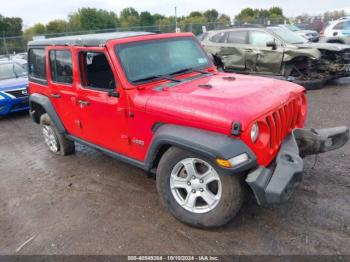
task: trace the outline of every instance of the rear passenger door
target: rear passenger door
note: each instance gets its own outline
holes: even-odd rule
[[[245,71],[245,50],[247,46],[247,30],[238,30],[236,31],[228,31],[220,32],[212,37],[207,41],[211,42],[207,48],[209,52],[213,54],[218,56],[222,60],[223,64],[227,70],[240,71]]]
[[[49,97],[57,113],[69,134],[77,135],[80,131],[77,122],[79,117],[76,106],[77,96],[77,91],[73,77],[73,59],[71,47],[49,47],[47,51],[49,75],[48,73],[49,91]]]
[[[239,70],[245,70],[246,68],[245,56],[247,45],[247,35],[248,37],[247,31],[243,30],[239,30],[235,31],[231,31],[226,33],[227,35],[226,42],[227,48],[224,50],[228,53],[223,55],[223,61],[225,65],[225,67],[234,69]]]
[[[118,153],[127,154],[129,146],[127,132],[127,98],[117,80],[117,75],[115,71],[105,48],[78,48],[76,51],[76,60],[79,65],[79,70],[80,82],[78,85],[78,96],[77,107],[80,113],[80,128],[81,132],[80,137],[84,140],[94,144]],[[110,94],[114,91],[114,96]],[[116,97],[117,92],[120,96]]]

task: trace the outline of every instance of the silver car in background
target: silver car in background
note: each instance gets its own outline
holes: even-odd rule
[[[350,45],[350,17],[344,17],[337,20],[333,21],[327,23],[322,31],[321,30],[320,42],[331,43],[335,43],[346,44]]]

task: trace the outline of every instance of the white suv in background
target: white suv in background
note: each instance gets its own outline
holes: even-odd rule
[[[350,44],[350,17],[344,17],[340,19],[333,21],[327,23],[322,31],[321,30],[320,37],[320,42],[334,43],[349,44]]]

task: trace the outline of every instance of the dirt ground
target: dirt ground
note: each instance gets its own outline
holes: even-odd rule
[[[75,155],[67,157],[55,156],[48,151],[42,139],[39,126],[35,125],[25,113],[0,120],[0,254],[15,254],[17,249],[28,239],[33,239],[20,249],[17,254],[217,254],[350,254],[350,143],[340,150],[320,155],[314,169],[315,157],[305,158],[305,170],[304,181],[288,203],[280,206],[260,207],[252,201],[248,201],[239,214],[227,227],[213,230],[198,230],[182,224],[172,217],[161,204],[158,198],[154,179],[148,178],[143,171],[113,159],[92,149],[79,145]],[[307,125],[315,127],[329,127],[339,125],[350,125],[350,78],[340,82],[328,85],[323,90],[309,91],[309,117]]]

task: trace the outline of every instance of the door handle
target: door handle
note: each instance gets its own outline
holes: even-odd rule
[[[89,106],[90,104],[90,102],[88,101],[78,100],[78,102],[82,108],[84,106]]]
[[[59,99],[60,97],[61,99],[61,95],[59,94],[51,94],[50,97]]]

